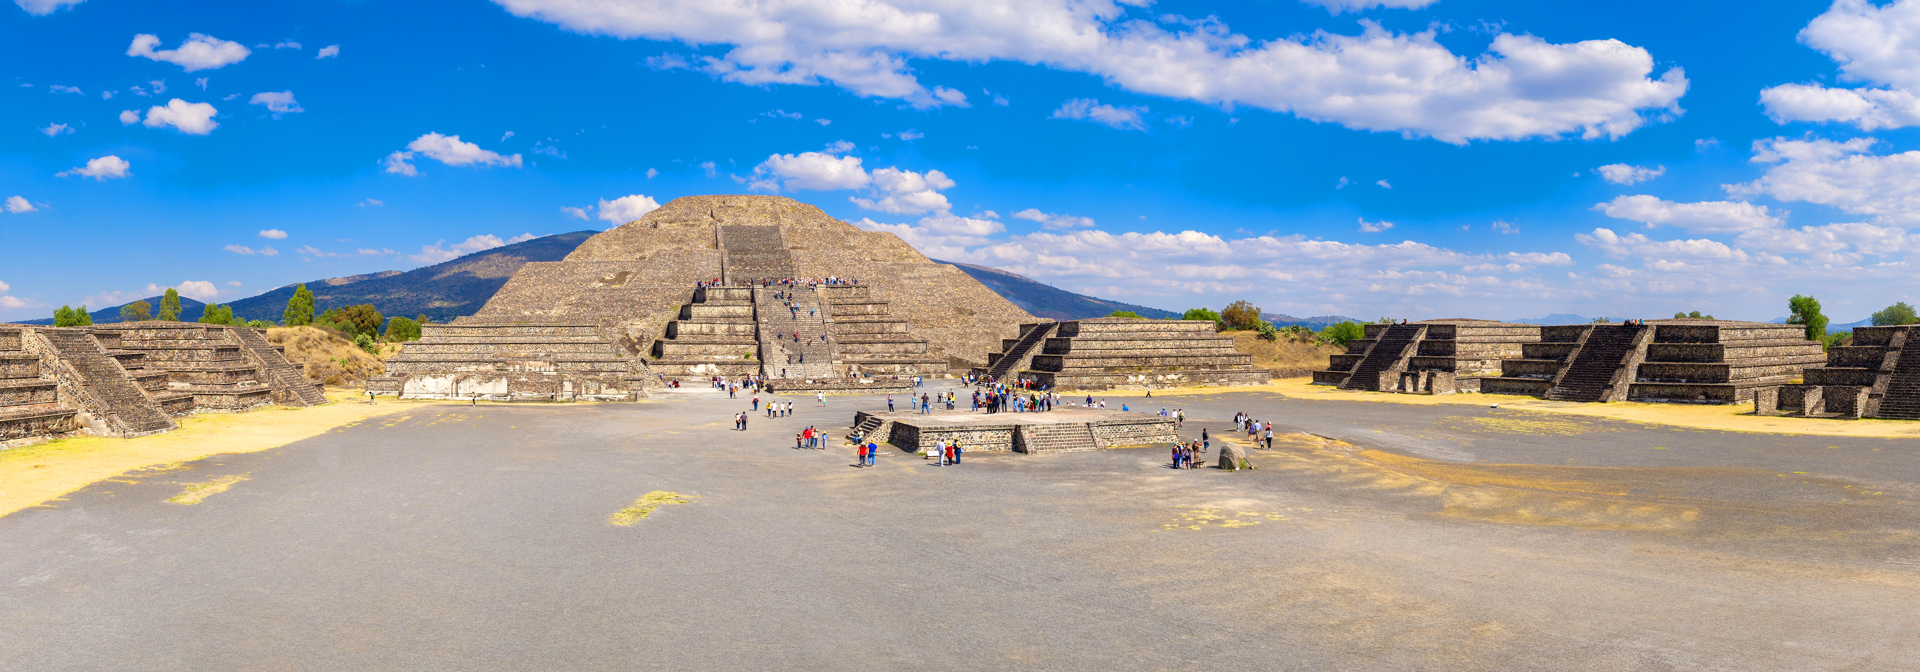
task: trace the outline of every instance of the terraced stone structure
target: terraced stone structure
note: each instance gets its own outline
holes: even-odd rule
[[[1350,342],[1345,353],[1331,356],[1328,370],[1313,372],[1313,382],[1350,389],[1438,394],[1479,391],[1482,378],[1499,375],[1503,359],[1522,356],[1524,347],[1541,339],[1541,326],[1468,319],[1447,319],[1398,324],[1364,324],[1362,338]]]
[[[1755,322],[1672,318],[1635,324],[1597,324],[1542,327],[1540,342],[1524,346],[1523,357],[1502,361],[1503,377],[1482,379],[1480,388],[1482,392],[1541,396],[1547,399],[1584,402],[1628,400],[1666,402],[1739,403],[1752,401],[1799,377],[1803,367],[1821,362],[1821,344],[1805,339],[1803,327]]]
[[[912,412],[857,412],[849,435],[914,451],[956,440],[966,452],[1016,452],[1032,454],[1093,451],[1110,449],[1165,446],[1180,441],[1173,419],[1134,412],[1066,407],[1044,412],[1022,413],[993,413],[937,410],[925,415]]]
[[[0,443],[83,434],[133,438],[175,429],[174,417],[200,412],[235,412],[273,403],[301,406],[325,403],[325,396],[255,330],[212,325],[147,322],[125,325],[67,328],[0,325]]]
[[[1023,323],[1018,338],[1003,339],[1000,351],[989,356],[989,365],[974,370],[1003,379],[1011,377],[1032,380],[1056,389],[1087,390],[1164,387],[1254,385],[1271,382],[1272,372],[1253,367],[1251,355],[1237,351],[1231,337],[1218,335],[1212,320],[1155,320],[1131,318],[1094,318],[1079,321]]]
[[[1920,344],[1912,340],[1920,336],[1920,327],[1912,326],[1855,327],[1850,345],[1828,347],[1824,365],[1804,369],[1804,383],[1782,386],[1776,399],[1757,398],[1756,411],[1761,413],[1788,412],[1810,417],[1920,419]],[[1916,343],[1912,357],[1906,357],[1908,343]]]
[[[779,196],[696,196],[677,199],[637,220],[592,237],[562,261],[526,263],[476,315],[422,328],[424,337],[388,362],[388,377],[376,384],[407,396],[541,396],[577,393],[584,398],[629,398],[668,379],[756,373],[819,381],[946,372],[954,362],[978,363],[993,344],[1033,317],[951,265],[934,263],[892,234],[861,230],[806,204]],[[844,284],[767,287],[771,280],[845,278]]]

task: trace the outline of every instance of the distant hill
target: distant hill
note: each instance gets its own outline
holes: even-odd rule
[[[1343,322],[1353,322],[1365,324],[1365,321],[1343,316],[1332,315],[1301,318],[1283,314],[1273,314],[1264,316],[1277,327],[1303,326],[1315,330],[1319,330],[1331,325]]]
[[[181,321],[190,322],[197,322],[203,313],[205,303],[183,296],[180,299],[182,310]],[[135,302],[130,302],[121,305],[89,312],[95,324],[120,323],[120,308]],[[148,303],[150,314],[157,315],[162,296],[155,296],[142,299]],[[34,320],[24,320],[16,323],[34,325],[53,325],[52,317]]]
[[[1592,323],[1592,319],[1574,314],[1551,314],[1542,318],[1526,318],[1507,320],[1512,323],[1539,325],[1563,325],[1586,324]]]
[[[1072,320],[1106,316],[1117,311],[1131,311],[1143,317],[1160,319],[1179,318],[1182,314],[1159,309],[1096,298],[1063,290],[1007,271],[970,264],[933,260],[937,263],[950,264],[960,269],[1011,302],[1035,316],[1060,320]]]

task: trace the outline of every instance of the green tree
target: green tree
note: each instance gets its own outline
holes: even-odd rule
[[[1120,310],[1122,311],[1116,311],[1107,316],[1108,317],[1130,318],[1137,319],[1144,319],[1142,316],[1132,311]],[[394,318],[397,319],[405,319],[403,318]]]
[[[1221,314],[1204,307],[1187,310],[1183,315],[1182,320],[1201,320],[1212,321],[1218,323],[1221,319]]]
[[[244,326],[261,329],[271,328],[277,326],[273,322],[262,320],[253,320],[249,321],[246,321]]]
[[[204,308],[198,323],[228,325],[235,323],[232,308],[218,304],[207,304]],[[243,326],[246,321],[240,320],[238,326]]]
[[[151,305],[143,300],[139,300],[123,306],[120,310],[120,314],[122,322],[137,322],[151,320]]]
[[[94,324],[93,319],[88,311],[87,305],[83,304],[75,312],[75,317],[77,321],[75,326],[90,326]]]
[[[303,283],[296,286],[294,294],[289,300],[283,314],[283,322],[288,327],[308,325],[313,324],[315,303],[313,294]]]
[[[1810,340],[1824,341],[1827,333],[1828,318],[1822,314],[1820,304],[1814,296],[1796,295],[1789,300],[1790,316],[1787,323],[1805,325],[1805,337]]]
[[[161,321],[179,321],[182,311],[179,294],[175,289],[169,288],[162,296],[157,319]]]
[[[53,326],[58,327],[65,327],[78,326],[78,319],[73,315],[74,311],[68,306],[64,305],[54,310],[53,316],[54,322]]]
[[[1610,318],[1606,317],[1595,317],[1597,318],[1592,318],[1591,322],[1595,324],[1610,324]]]
[[[400,316],[389,319],[385,331],[385,336],[388,341],[397,342],[402,342],[418,340],[421,336],[421,328],[419,323],[412,319]]]
[[[336,322],[344,321],[353,325],[353,333],[369,335],[371,337],[379,335],[381,326],[386,322],[385,318],[372,304],[351,305],[328,311],[334,314]]]
[[[1320,338],[1327,342],[1344,347],[1354,340],[1364,338],[1364,328],[1359,324],[1348,320],[1325,327],[1320,333]]]
[[[1220,314],[1220,320],[1226,330],[1250,330],[1257,329],[1262,322],[1260,315],[1261,309],[1244,300],[1238,300],[1228,305]]]
[[[378,346],[375,342],[369,335],[363,333],[355,336],[353,340],[355,345],[364,351],[370,354],[377,354],[378,350]]]
[[[1899,326],[1920,323],[1920,315],[1916,315],[1916,309],[1904,302],[1897,302],[1891,306],[1875,313],[1871,317],[1872,326]]]

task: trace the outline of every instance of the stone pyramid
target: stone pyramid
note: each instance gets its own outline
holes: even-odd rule
[[[832,373],[841,376],[867,362],[867,372],[924,373],[984,362],[989,352],[1035,318],[953,266],[935,263],[891,233],[862,230],[807,204],[777,195],[714,195],[677,198],[640,219],[591,237],[561,262],[529,262],[474,316],[427,327],[422,340],[388,363],[391,391],[417,396],[548,394],[608,398],[630,395],[660,378],[759,373],[765,358],[811,352],[797,344],[771,348],[770,337],[793,332],[777,322],[788,319],[792,292],[782,295],[777,321],[765,319],[773,299],[748,291],[695,292],[699,282],[738,287],[786,278],[857,280],[858,287],[820,287],[817,295],[800,292],[818,320],[835,325],[821,330],[838,344],[832,353],[814,353],[808,365],[844,361]],[[422,378],[407,391],[408,378]]]

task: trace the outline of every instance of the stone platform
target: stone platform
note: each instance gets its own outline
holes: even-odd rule
[[[1027,454],[1093,451],[1117,448],[1164,446],[1179,441],[1173,419],[1144,413],[1067,407],[1051,411],[1026,413],[936,410],[929,414],[913,412],[858,412],[848,436],[861,435],[910,451],[920,450],[923,445],[956,439],[966,452],[1019,452]]]

